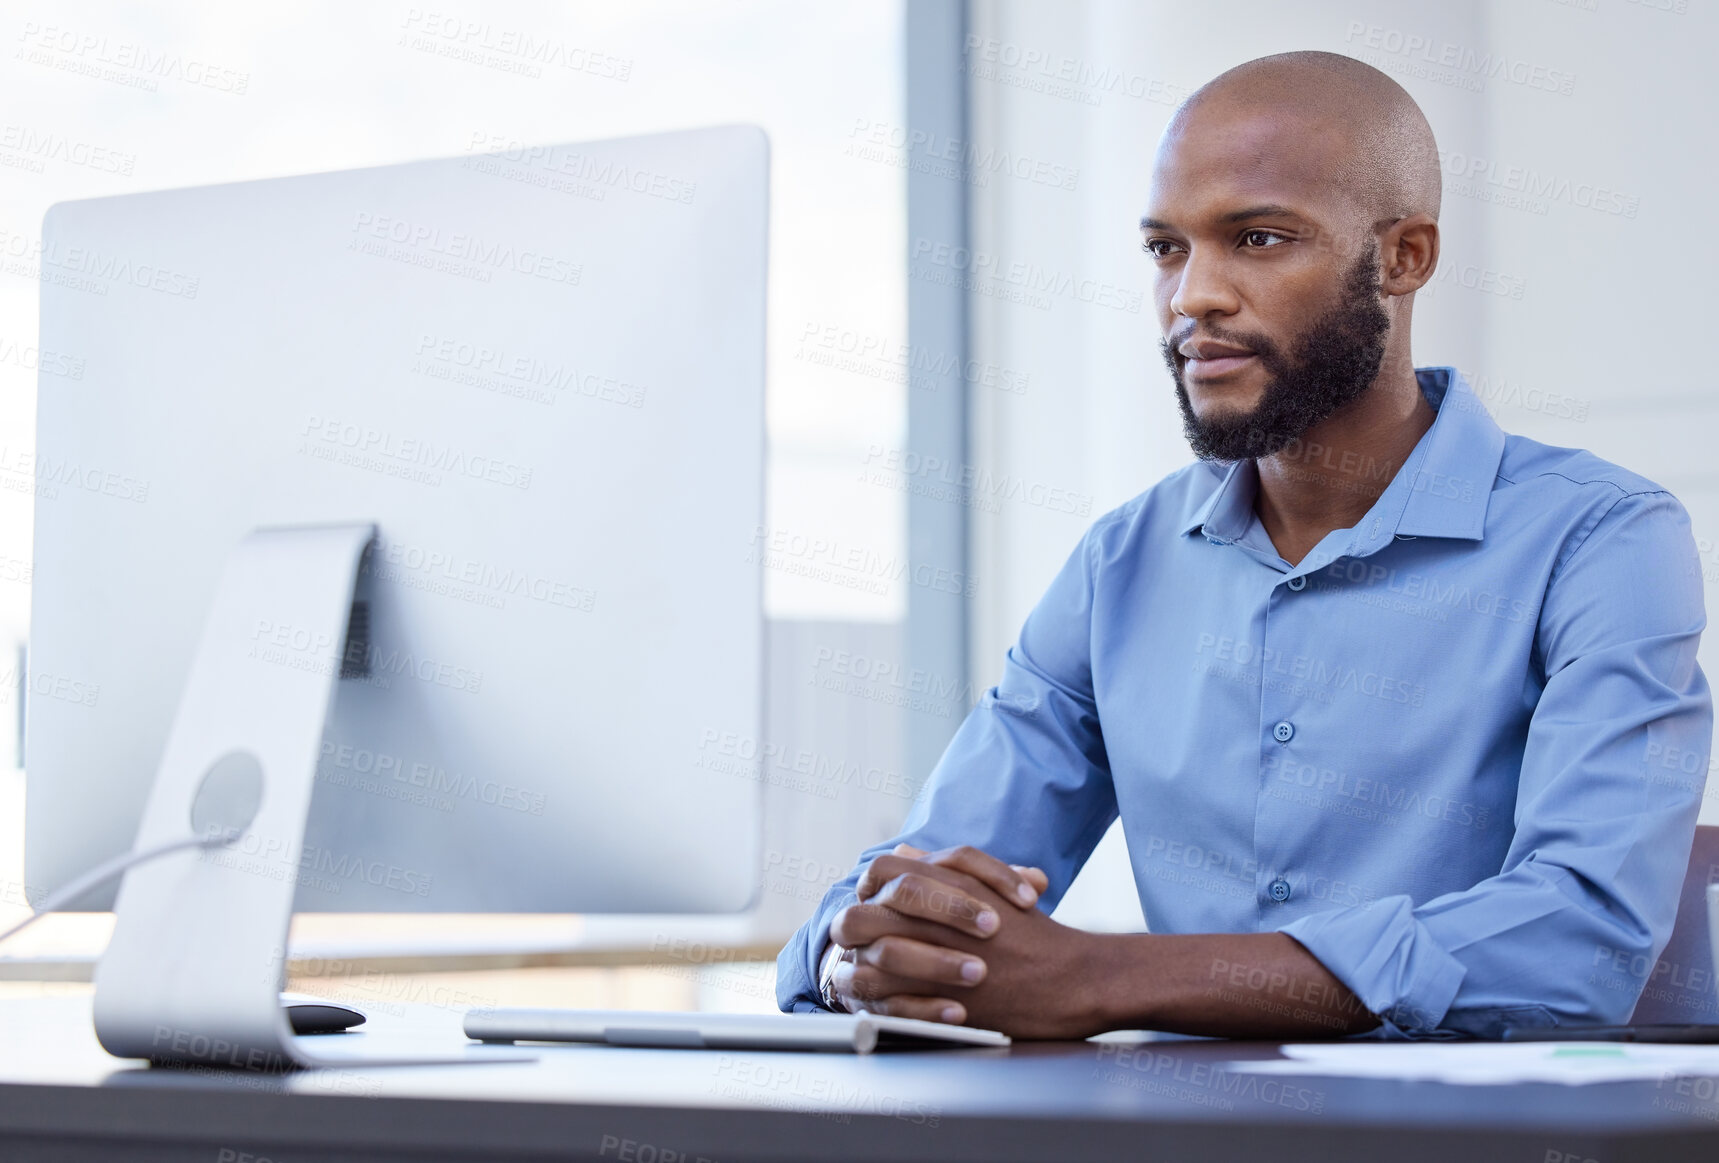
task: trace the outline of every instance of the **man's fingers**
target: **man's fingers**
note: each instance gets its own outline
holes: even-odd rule
[[[984,961],[979,958],[908,937],[890,934],[854,949],[855,965],[868,965],[893,976],[931,983],[970,987],[983,980],[987,969]]]
[[[860,879],[855,892],[863,902],[884,906],[906,916],[934,922],[983,939],[996,932],[1001,920],[984,885],[961,872],[906,857],[884,855],[876,858]]]
[[[966,873],[989,887],[1005,900],[1023,909],[1036,905],[1040,893],[1048,882],[1040,871],[1037,883],[1026,874],[1027,870],[1006,863],[978,848],[963,845],[928,854],[925,858],[929,862]]]
[[[832,920],[829,935],[830,940],[850,950],[869,942],[888,930],[886,911],[872,905],[861,904],[849,906],[840,910]]]
[[[886,935],[900,935],[937,945],[940,937],[955,937],[948,928],[901,914],[879,904],[856,904],[840,910],[833,919],[829,938],[850,951],[877,940]]]
[[[879,892],[890,879],[905,872],[916,870],[920,865],[916,857],[891,853],[877,856],[864,869],[855,884],[855,893],[861,901],[866,901]]]
[[[988,887],[959,869],[950,868],[922,859],[888,853],[875,857],[856,881],[855,892],[861,901],[886,905],[906,915],[919,917],[985,938],[995,931],[999,922]]]
[[[911,1018],[954,1025],[964,1024],[966,1017],[965,1007],[952,999],[898,994],[878,999],[863,1006],[870,1012],[887,1016]]]
[[[961,846],[932,853],[906,843],[898,843],[892,851],[893,855],[918,859],[959,870],[975,877],[1005,899],[1023,908],[1032,907],[1049,886],[1048,876],[1043,870],[1034,866],[1005,864],[979,849],[968,846]]]
[[[935,985],[886,973],[868,965],[855,965],[844,962],[837,967],[833,983],[834,991],[850,1011],[866,1010],[873,1013],[958,1024],[966,1019],[965,1007],[954,999],[941,998],[921,992]]]
[[[1048,890],[1048,875],[1041,869],[1032,866],[1010,865],[1032,884],[1040,894]]]
[[[935,984],[886,972],[869,965],[843,962],[837,966],[832,983],[836,993],[853,1008],[872,1008],[877,1001],[897,994],[920,995],[940,988]]]

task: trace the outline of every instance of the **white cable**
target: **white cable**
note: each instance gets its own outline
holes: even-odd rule
[[[185,849],[224,847],[240,836],[240,830],[231,829],[204,837],[185,838],[142,851],[121,854],[79,877],[48,896],[34,913],[0,934],[1,944],[44,916],[62,909],[86,893],[119,876],[132,867]]]

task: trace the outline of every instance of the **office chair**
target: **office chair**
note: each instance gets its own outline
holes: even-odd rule
[[[1630,1019],[1630,1024],[1719,1024],[1719,990],[1716,986],[1716,969],[1705,896],[1708,883],[1719,882],[1719,826],[1698,826],[1672,935],[1656,966]]]

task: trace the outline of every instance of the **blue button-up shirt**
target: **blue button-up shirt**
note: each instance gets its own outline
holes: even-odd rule
[[[1196,462],[1094,522],[1027,619],[1000,676],[964,720],[897,838],[862,853],[860,867],[901,840],[930,850],[964,843],[1049,874],[1040,908],[1052,909],[1109,825],[1120,816],[1143,913],[1155,933],[1288,932],[1383,1019],[1384,1037],[1493,1033],[1502,1025],[1626,1021],[1671,930],[1705,783],[1712,728],[1711,694],[1695,657],[1705,619],[1700,565],[1685,510],[1666,489],[1590,454],[1504,434],[1453,368],[1416,370],[1436,419],[1357,525],[1332,531],[1294,567],[1279,555],[1255,513],[1256,464]],[[778,998],[785,1010],[817,1005],[816,971],[834,913],[851,902],[858,869],[833,887],[779,957]]]

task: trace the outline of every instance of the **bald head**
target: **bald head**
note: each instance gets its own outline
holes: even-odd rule
[[[1321,52],[1296,52],[1261,58],[1231,69],[1195,92],[1176,110],[1157,147],[1141,240],[1154,265],[1154,299],[1191,442],[1199,455],[1223,459],[1268,456],[1363,398],[1381,379],[1402,402],[1419,397],[1408,348],[1413,297],[1437,269],[1441,173],[1431,126],[1409,95],[1384,73],[1352,58]]]
[[[1390,221],[1423,212],[1437,219],[1443,186],[1435,139],[1427,119],[1408,92],[1383,72],[1354,58],[1328,52],[1298,51],[1257,58],[1226,71],[1190,95],[1174,114],[1164,134],[1164,145],[1189,134],[1226,133],[1239,123],[1267,121],[1314,153],[1335,187],[1360,203],[1372,221]]]

